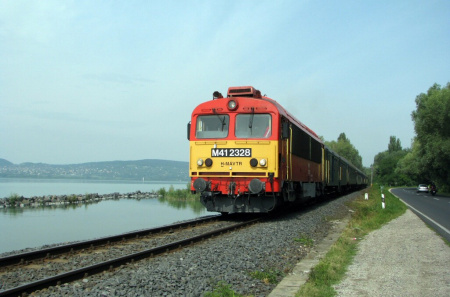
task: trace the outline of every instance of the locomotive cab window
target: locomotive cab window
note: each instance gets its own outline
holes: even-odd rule
[[[205,138],[224,138],[228,136],[229,122],[229,115],[224,115],[217,114],[213,115],[208,115],[198,116],[196,124],[196,138],[202,139]]]
[[[235,136],[238,138],[266,138],[271,136],[272,128],[271,114],[257,114],[251,113],[253,114],[238,114],[236,117]]]

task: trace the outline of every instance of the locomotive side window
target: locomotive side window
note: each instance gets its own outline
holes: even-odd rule
[[[236,117],[235,136],[238,138],[266,138],[271,136],[271,114],[256,114],[238,114]]]
[[[293,124],[292,129],[292,154],[312,161],[317,163],[321,163],[322,159],[321,152],[322,154],[321,144],[303,130]]]
[[[196,124],[196,138],[202,139],[207,138],[224,138],[228,136],[229,124],[229,115],[224,115],[217,114],[213,115],[208,115],[198,116]]]

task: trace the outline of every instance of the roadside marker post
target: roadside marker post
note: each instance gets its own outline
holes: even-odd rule
[[[369,194],[367,193],[365,193],[365,200],[368,200],[369,198]]]
[[[385,198],[384,194],[381,194],[382,198],[382,209],[385,209]]]

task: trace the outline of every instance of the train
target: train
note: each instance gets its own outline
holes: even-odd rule
[[[326,146],[317,134],[297,119],[276,101],[264,95],[252,86],[228,87],[226,98],[218,91],[213,92],[213,98],[196,106],[192,113],[190,121],[187,126],[187,137],[189,141],[189,165],[190,189],[192,193],[199,193],[201,202],[207,211],[225,213],[268,213],[282,207],[331,196],[336,193],[341,193],[366,187],[368,182],[367,176],[347,160]]]

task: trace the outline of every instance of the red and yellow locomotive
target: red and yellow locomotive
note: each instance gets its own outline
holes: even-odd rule
[[[367,183],[367,177],[347,161],[328,149],[314,132],[296,119],[274,100],[261,95],[260,91],[250,86],[243,87],[229,87],[226,99],[218,92],[214,92],[213,99],[197,106],[193,111],[191,121],[188,125],[188,138],[190,142],[190,153],[189,172],[191,179],[191,191],[200,193],[201,201],[208,211],[215,211],[225,213],[268,212],[283,204],[297,202],[321,196],[331,192],[356,187],[364,187]]]

